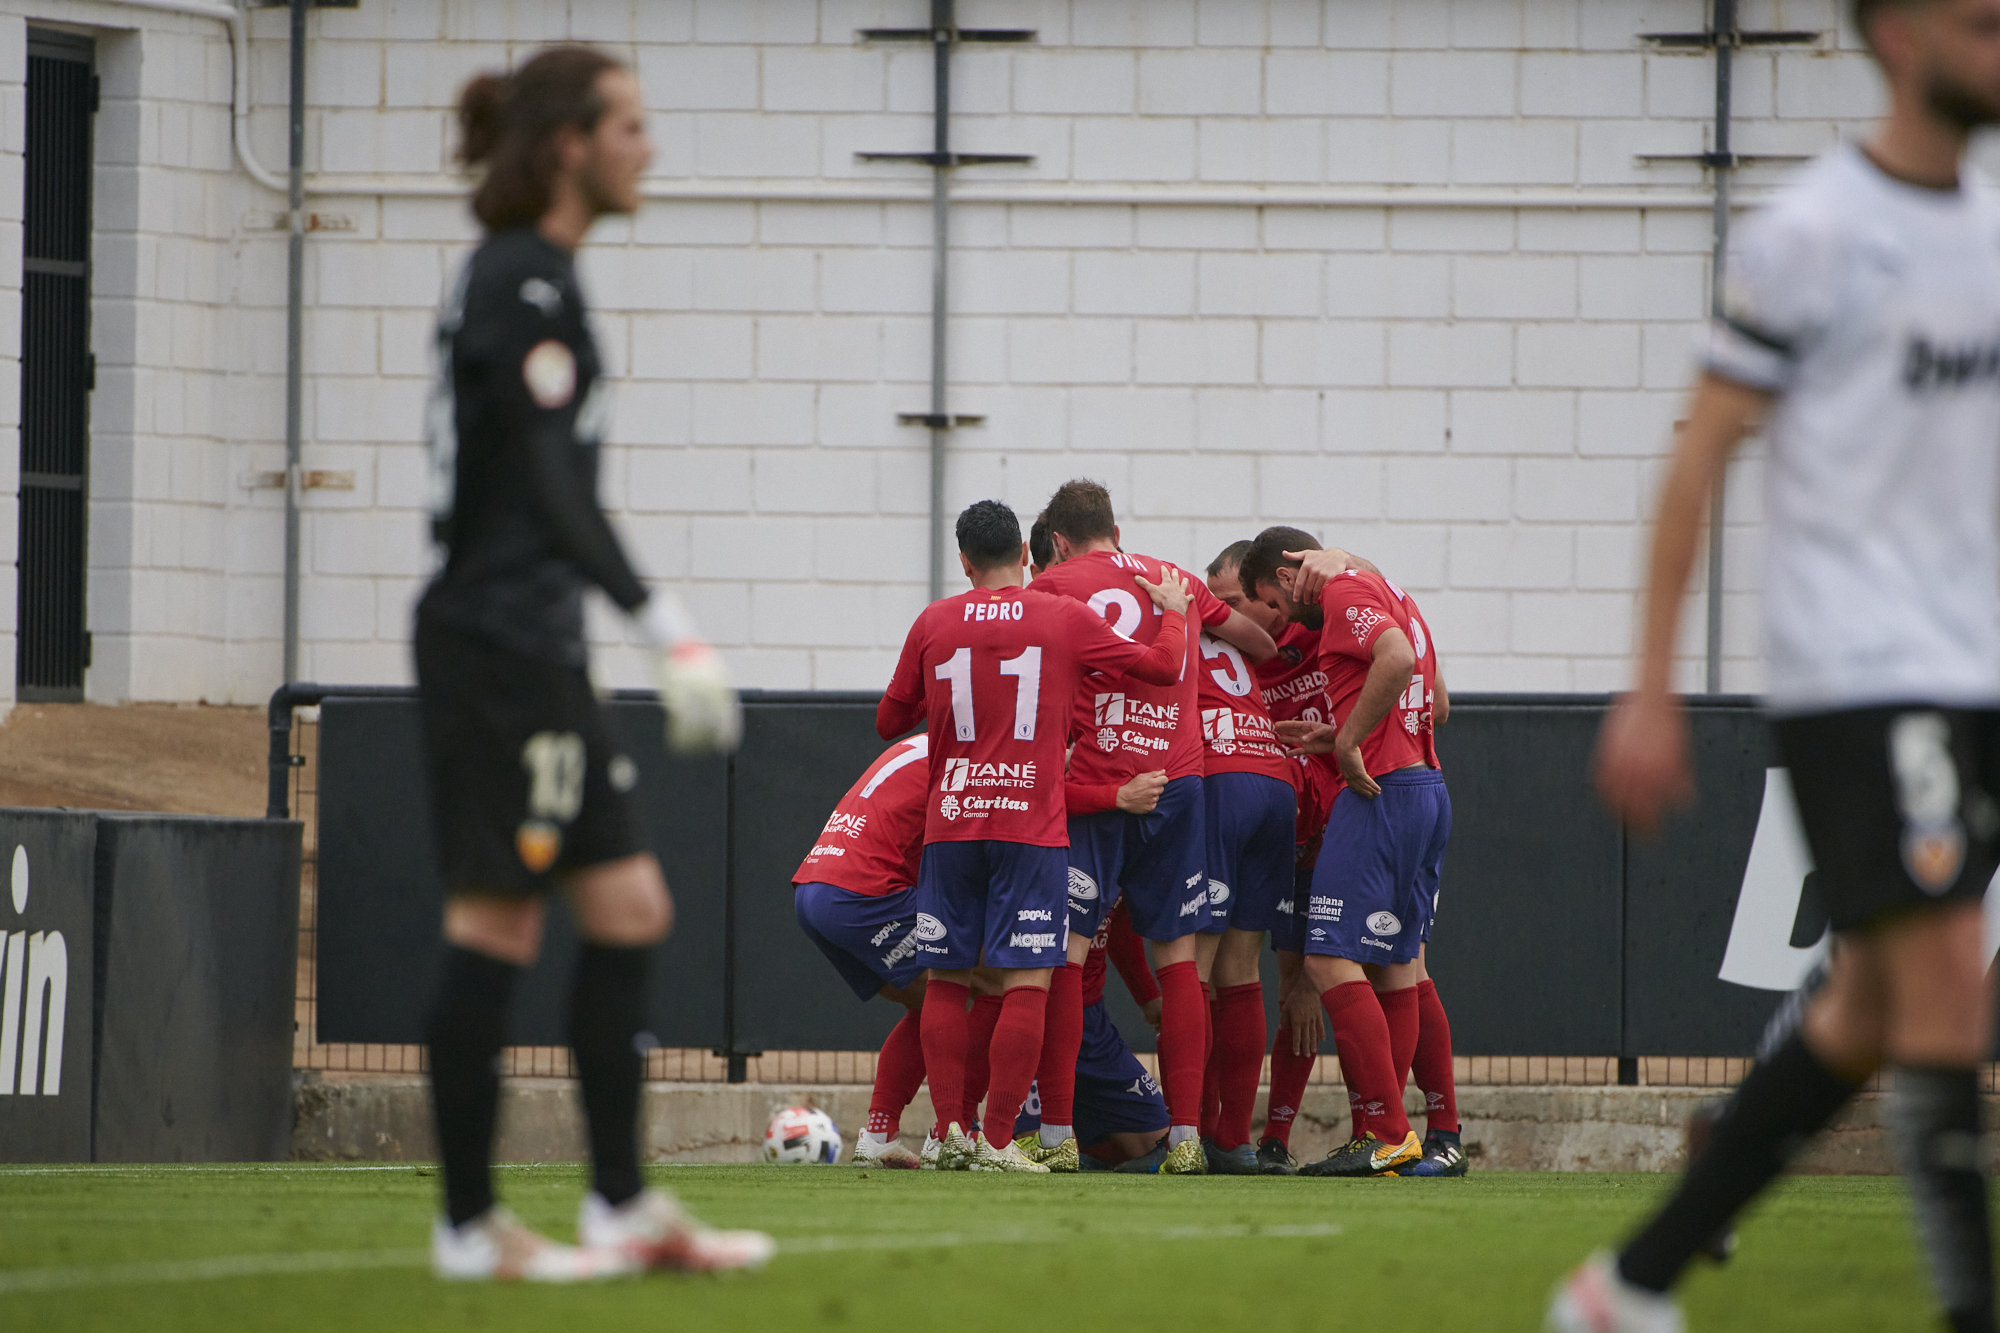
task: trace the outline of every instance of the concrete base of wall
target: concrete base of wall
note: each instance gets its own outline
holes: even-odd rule
[[[1459,1091],[1463,1141],[1476,1169],[1580,1171],[1674,1171],[1684,1166],[1683,1125],[1695,1106],[1718,1095],[1712,1091],[1677,1087],[1468,1087]],[[868,1086],[692,1083],[658,1083],[647,1086],[642,1112],[644,1149],[651,1161],[742,1162],[757,1160],[769,1116],[790,1105],[812,1104],[830,1113],[850,1144],[867,1117]],[[425,1083],[418,1077],[308,1073],[299,1077],[293,1158],[314,1161],[428,1161],[436,1156]],[[505,1161],[577,1160],[585,1156],[577,1085],[570,1080],[522,1078],[505,1081],[496,1157]],[[1860,1097],[1801,1157],[1793,1169],[1812,1174],[1888,1174],[1896,1170],[1880,1097]],[[1309,1089],[1291,1140],[1301,1160],[1317,1157],[1344,1141],[1349,1130],[1345,1087],[1323,1084]],[[915,1148],[932,1115],[926,1090],[904,1116],[905,1139]],[[1413,1091],[1411,1110],[1420,1112],[1421,1100]]]

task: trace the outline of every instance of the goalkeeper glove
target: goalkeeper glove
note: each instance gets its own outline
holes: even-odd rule
[[[655,595],[643,610],[641,625],[654,647],[661,701],[667,715],[667,740],[670,750],[683,754],[732,752],[740,741],[742,726],[741,706],[719,653],[694,634],[683,612],[668,599]]]

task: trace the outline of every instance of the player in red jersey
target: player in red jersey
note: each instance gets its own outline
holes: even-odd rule
[[[1304,982],[1305,913],[1326,819],[1339,783],[1337,777],[1318,761],[1302,756],[1293,758],[1298,807],[1294,853],[1293,892],[1274,915],[1270,933],[1279,968],[1279,1024],[1270,1046],[1271,1066],[1265,1132],[1256,1152],[1262,1174],[1288,1175],[1297,1169],[1289,1147],[1290,1133],[1325,1035],[1324,1014],[1315,1004],[1302,1007],[1307,1026],[1295,1032],[1291,1023],[1291,996]],[[1274,722],[1323,722],[1331,713],[1327,674],[1319,664],[1319,632],[1288,620],[1282,611],[1244,593],[1240,579],[1240,562],[1253,543],[1245,539],[1229,545],[1208,568],[1208,585],[1218,598],[1262,626],[1277,642],[1278,654],[1253,669]],[[1324,554],[1379,574],[1370,562],[1334,549]]]
[[[1163,767],[1170,778],[1157,809],[1146,817],[1113,812],[1077,816],[1069,822],[1069,964],[1058,972],[1050,1003],[1051,1038],[1042,1065],[1043,1143],[1049,1146],[1068,1130],[1068,1097],[1081,1038],[1080,965],[1104,912],[1121,894],[1130,894],[1132,922],[1149,949],[1163,995],[1161,1071],[1173,1123],[1159,1150],[1159,1170],[1169,1174],[1205,1174],[1207,1164],[1198,1137],[1203,1075],[1211,1033],[1203,977],[1213,956],[1215,937],[1202,934],[1208,923],[1197,674],[1193,668],[1166,685],[1118,679],[1089,682],[1076,699],[1070,777],[1084,783],[1117,783],[1138,772]],[[1178,572],[1164,562],[1122,551],[1110,496],[1099,483],[1076,479],[1057,489],[1043,512],[1057,563],[1036,580],[1035,590],[1055,593],[1087,605],[1121,635],[1143,644],[1156,642],[1164,620],[1144,606],[1144,580]],[[1201,625],[1257,663],[1276,652],[1268,635],[1195,583],[1192,602]]]
[[[1332,722],[1288,722],[1278,729],[1303,752],[1331,755],[1341,786],[1332,805],[1307,912],[1305,973],[1331,1020],[1357,1121],[1354,1139],[1301,1174],[1350,1176],[1406,1173],[1424,1163],[1421,1174],[1459,1174],[1464,1163],[1452,1144],[1431,1164],[1402,1111],[1402,1087],[1419,1041],[1423,943],[1428,937],[1452,817],[1434,745],[1434,719],[1449,710],[1431,638],[1413,600],[1377,574],[1350,567],[1324,583],[1315,600],[1307,602],[1299,558],[1319,545],[1298,529],[1275,527],[1261,532],[1240,564],[1240,581],[1293,620],[1320,627],[1320,660],[1328,675]],[[1296,1030],[1315,1006],[1310,996],[1295,991],[1288,1008]]]
[[[1209,933],[1219,937],[1211,970],[1213,1038],[1204,1099],[1204,1141],[1211,1173],[1246,1175],[1264,1174],[1249,1135],[1266,1038],[1263,987],[1258,967],[1265,934],[1292,911],[1300,765],[1279,738],[1252,667],[1236,647],[1206,634],[1201,636],[1198,693],[1203,741],[1206,858],[1211,914]],[[1242,553],[1231,546],[1209,564],[1209,589],[1239,591],[1234,568]],[[1283,661],[1275,655],[1265,666]]]
[[[972,591],[932,603],[914,623],[878,712],[877,730],[886,740],[925,720],[931,739],[925,845],[918,877],[918,947],[931,971],[920,1034],[942,1141],[940,1165],[1004,1171],[1044,1171],[1011,1142],[1011,1118],[990,1108],[1018,1108],[1037,1072],[1051,969],[1063,962],[1067,858],[1063,773],[1071,704],[1087,671],[1163,684],[1179,678],[1185,662],[1188,588],[1173,570],[1136,584],[1161,611],[1162,630],[1150,648],[1121,637],[1078,603],[1022,589],[1025,552],[1018,521],[1006,505],[984,500],[965,509],[956,523],[961,562]],[[989,1047],[991,1080],[983,1133],[973,1145],[952,1116],[962,1097],[969,970],[981,960],[1002,970],[1006,998]]]
[[[795,875],[795,907],[801,927],[863,1001],[878,994],[905,1006],[907,1013],[886,1038],[881,1049],[866,1128],[854,1145],[855,1164],[907,1169],[919,1166],[919,1158],[896,1139],[902,1113],[926,1076],[920,1037],[924,963],[917,953],[915,886],[923,842],[925,795],[928,789],[928,736],[920,734],[891,746],[864,772],[839,803]]]

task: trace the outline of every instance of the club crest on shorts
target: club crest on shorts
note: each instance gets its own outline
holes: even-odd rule
[[[544,874],[555,862],[560,853],[562,842],[561,831],[554,825],[544,820],[528,819],[517,828],[515,839],[516,852],[522,863],[534,874]]]
[[[1926,892],[1935,895],[1943,893],[1956,882],[1964,861],[1965,839],[1963,830],[1955,824],[1936,830],[1906,829],[1901,842],[1902,857],[1906,870],[1917,885]]]
[[[1941,714],[1928,711],[1903,714],[1892,721],[1888,741],[1898,809],[1906,824],[1899,845],[1905,869],[1917,886],[1931,895],[1943,894],[1956,881],[1964,863],[1965,829],[1958,816],[1961,794],[1956,762],[1951,750],[1950,725]]]

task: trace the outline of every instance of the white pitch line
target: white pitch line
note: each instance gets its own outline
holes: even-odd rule
[[[323,1273],[425,1266],[429,1254],[420,1248],[245,1255],[94,1267],[0,1270],[0,1295],[125,1285],[173,1284],[255,1276]],[[1258,1226],[1248,1224],[1075,1232],[1031,1231],[1023,1227],[980,1234],[952,1232],[912,1234],[837,1235],[780,1240],[778,1249],[785,1255],[870,1250],[899,1250],[1011,1244],[1061,1245],[1084,1239],[1146,1239],[1164,1241],[1338,1236],[1342,1228],[1333,1222],[1309,1224]]]
[[[341,1251],[229,1256],[204,1259],[105,1266],[34,1269],[0,1273],[0,1294],[62,1290],[111,1285],[180,1283],[249,1276],[329,1272],[422,1266],[429,1257],[422,1249],[399,1250]]]

